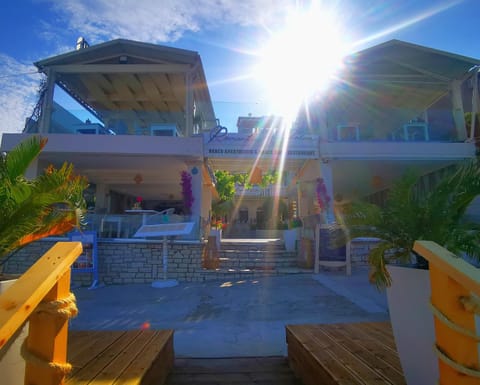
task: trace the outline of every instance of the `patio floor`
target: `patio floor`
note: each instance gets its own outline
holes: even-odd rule
[[[228,282],[217,281],[202,283],[181,283],[177,287],[157,289],[145,284],[134,285],[108,286],[92,290],[85,288],[74,289],[80,313],[71,323],[72,330],[128,330],[144,328],[175,330],[174,343],[176,357],[218,357],[286,356],[285,325],[290,324],[354,322],[388,320],[385,295],[376,291],[367,281],[368,274],[365,268],[355,268],[351,277],[346,277],[343,272],[323,272],[317,275],[303,274],[268,277],[255,280]]]

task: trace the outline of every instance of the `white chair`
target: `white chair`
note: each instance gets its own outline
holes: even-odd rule
[[[104,236],[104,234],[108,234],[108,238],[112,238],[115,233],[115,227],[116,229],[116,238],[120,238],[121,236],[122,218],[121,216],[110,215],[106,215],[101,219],[100,230],[100,236]]]

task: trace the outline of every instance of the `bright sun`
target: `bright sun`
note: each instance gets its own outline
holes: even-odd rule
[[[282,116],[291,123],[303,100],[316,92],[325,88],[329,81],[341,67],[343,57],[347,52],[347,45],[341,30],[339,22],[333,13],[315,6],[304,13],[297,10],[290,12],[285,27],[280,32],[273,34],[271,39],[260,55],[261,59],[259,64],[255,71],[255,77],[264,85],[271,112]]]

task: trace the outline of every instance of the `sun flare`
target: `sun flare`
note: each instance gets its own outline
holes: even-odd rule
[[[302,101],[314,93],[325,88],[329,81],[341,67],[342,60],[347,52],[347,44],[340,27],[340,22],[333,12],[315,7],[305,11],[295,10],[289,13],[284,28],[276,33],[272,33],[271,39],[261,51],[259,63],[255,71],[255,76],[265,89],[266,98],[272,113],[282,116],[288,121],[292,121]]]

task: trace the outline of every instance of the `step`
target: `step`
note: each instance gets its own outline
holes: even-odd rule
[[[167,380],[165,385],[209,385],[213,384],[218,385],[252,385],[257,384],[274,385],[301,385],[301,383],[295,376],[289,367],[285,357],[242,357],[238,358],[216,358],[212,359],[196,358],[176,358],[173,370]]]
[[[204,269],[202,272],[202,280],[205,281],[225,281],[242,280],[255,279],[263,277],[293,274],[313,274],[313,269],[306,269],[295,267],[290,267],[288,268],[263,269],[259,268],[254,269],[232,268],[220,268],[213,270],[208,270]]]
[[[271,261],[259,259],[255,260],[241,260],[224,258],[220,257],[220,266],[224,268],[245,268],[249,269],[268,268],[278,268],[297,267],[297,261],[293,260]]]

